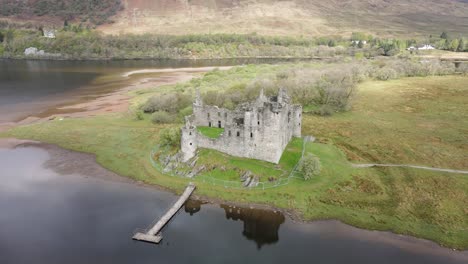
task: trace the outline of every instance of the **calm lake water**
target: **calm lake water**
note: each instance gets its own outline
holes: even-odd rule
[[[244,64],[275,63],[289,60],[267,59],[235,59],[213,60],[136,60],[114,61],[52,61],[30,60],[0,60],[0,123],[16,121],[30,115],[39,113],[52,106],[95,96],[127,86],[132,79],[122,77],[123,73],[134,70],[145,69],[180,68],[192,67],[225,66],[240,65]]]
[[[80,164],[80,158],[76,158],[75,170],[64,170],[60,164],[50,165],[51,157],[48,151],[35,147],[21,147],[16,149],[0,149],[0,258],[2,264],[17,263],[237,263],[438,263],[468,263],[468,252],[454,252],[426,241],[403,237],[388,233],[361,230],[333,221],[306,224],[294,222],[279,212],[256,209],[233,207],[225,205],[203,204],[197,201],[189,201],[163,231],[163,240],[160,246],[131,240],[135,228],[148,226],[154,219],[163,215],[177,197],[169,193],[134,184],[100,179],[78,172],[80,167],[89,167],[89,164]]]
[[[118,180],[101,179],[95,178],[102,173],[89,168],[98,166],[92,161],[64,154],[57,155],[41,148],[28,146],[15,149],[0,149],[0,263],[164,263],[440,263],[468,263],[468,252],[455,252],[438,246],[432,242],[381,232],[375,232],[358,229],[333,221],[325,221],[306,224],[294,222],[280,212],[189,201],[185,206],[163,231],[163,241],[159,246],[131,240],[135,228],[146,228],[154,219],[163,215],[177,197],[170,193]],[[117,75],[130,70],[144,69],[235,65],[245,63],[276,62],[272,60],[174,61],[115,61],[111,62],[17,61],[0,60],[0,123],[11,121],[42,111],[52,105],[121,88],[125,84],[112,78],[95,84],[96,77]]]

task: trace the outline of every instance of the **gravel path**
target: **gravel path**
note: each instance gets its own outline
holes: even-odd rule
[[[412,165],[396,164],[352,164],[352,167],[357,168],[361,168],[380,167],[404,167],[420,169],[442,172],[456,173],[463,174],[468,174],[468,171],[464,170],[458,170],[450,169],[438,168],[423,166]]]

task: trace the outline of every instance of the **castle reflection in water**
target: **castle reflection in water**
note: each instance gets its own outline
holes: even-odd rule
[[[268,210],[248,208],[226,205],[221,205],[219,206],[225,210],[226,219],[243,222],[243,229],[242,234],[249,240],[253,241],[257,244],[257,248],[260,249],[263,245],[276,243],[279,239],[279,234],[278,234],[280,226],[285,222],[285,217],[281,212]],[[195,200],[188,200],[184,206],[184,211],[192,215],[200,211],[204,202]]]

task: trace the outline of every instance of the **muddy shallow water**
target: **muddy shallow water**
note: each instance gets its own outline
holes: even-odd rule
[[[367,231],[351,227],[335,221],[322,221],[310,223],[297,223],[277,211],[212,204],[190,200],[163,231],[163,241],[159,246],[131,240],[134,229],[147,227],[154,219],[163,215],[177,197],[171,193],[140,185],[112,173],[98,166],[91,155],[72,152],[47,145],[29,145],[12,149],[0,148],[0,246],[1,263],[286,263],[468,263],[468,252],[456,252],[441,247],[431,242],[384,232]]]

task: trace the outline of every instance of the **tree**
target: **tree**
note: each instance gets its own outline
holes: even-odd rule
[[[444,39],[448,39],[448,34],[446,32],[442,32],[442,35],[441,33],[440,38]]]
[[[362,40],[361,39],[358,43],[358,48],[361,48],[361,50],[364,46],[364,44]]]
[[[465,45],[464,40],[462,37],[459,41],[459,43],[457,49],[458,52],[463,52],[465,49]]]
[[[319,175],[321,170],[321,164],[319,158],[315,156],[310,153],[307,153],[301,160],[299,165],[299,169],[303,174],[305,180],[308,180],[315,176]]]
[[[449,49],[453,51],[457,51],[457,50],[459,46],[459,40],[457,39],[453,39],[450,43]]]
[[[171,127],[173,128],[168,128],[161,130],[159,134],[160,138],[160,145],[163,147],[167,147],[165,146],[172,147],[179,147],[180,145],[180,140],[181,136],[180,129],[176,127]]]

